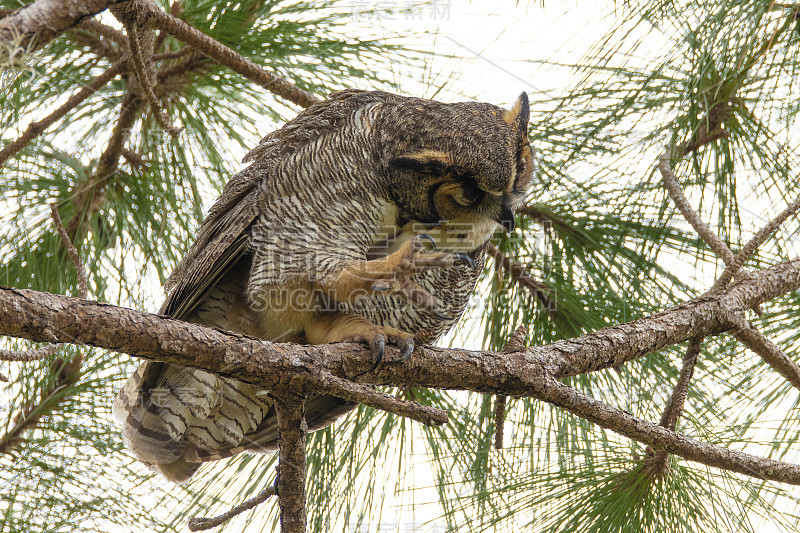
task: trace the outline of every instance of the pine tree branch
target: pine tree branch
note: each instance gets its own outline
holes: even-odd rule
[[[730,249],[700,217],[696,211],[691,207],[672,171],[671,162],[677,155],[682,156],[687,153],[685,149],[670,147],[663,153],[659,159],[658,167],[662,177],[662,181],[670,197],[683,216],[695,231],[727,266],[732,263],[734,256]]]
[[[275,485],[271,485],[263,490],[256,496],[240,504],[228,511],[215,517],[196,517],[189,520],[187,526],[190,531],[199,531],[214,528],[228,521],[238,515],[259,505],[271,497],[276,495],[276,489]]]
[[[738,323],[738,327],[731,331],[731,335],[759,356],[771,367],[787,380],[794,387],[800,389],[800,367],[790,358],[776,345],[750,324],[744,317],[740,317]]]
[[[744,264],[758,249],[786,220],[797,212],[800,207],[800,198],[785,208],[783,211],[755,234],[727,265],[725,269],[710,290],[716,291],[727,285],[740,270]]]
[[[369,350],[362,345],[344,344],[310,346],[278,344],[101,303],[21,289],[0,288],[0,333],[36,341],[88,344],[169,363],[200,368],[276,391],[292,390],[299,395],[315,394],[323,372],[378,385],[468,390],[504,395],[533,397],[564,408],[612,430],[653,447],[704,464],[782,482],[800,484],[800,467],[703,443],[598,402],[556,381],[560,378],[612,367],[686,340],[718,334],[734,327],[740,314],[758,304],[800,288],[800,259],[766,268],[728,287],[723,293],[694,300],[652,316],[571,339],[511,354],[428,347],[407,362],[384,365],[371,373],[366,373],[374,364]]]
[[[497,395],[495,407],[495,441],[494,443],[495,449],[499,450],[503,448],[504,428],[504,424],[506,416],[507,396],[503,395]],[[525,347],[524,343],[529,331],[525,326],[518,326],[503,348],[503,354],[510,354],[524,351]]]
[[[287,395],[278,395],[275,399],[274,405],[276,409],[279,437],[279,452],[278,475],[276,481],[276,488],[280,509],[281,533],[306,533],[306,493],[305,486],[306,464],[305,437],[308,428],[305,422],[304,398]]]
[[[683,362],[679,376],[678,381],[675,386],[659,423],[663,427],[672,430],[676,429],[677,421],[680,417],[683,411],[690,383],[701,347],[701,339],[690,340],[683,358]]]
[[[550,377],[539,380],[537,393],[541,399],[608,429],[659,450],[685,458],[692,461],[765,480],[779,481],[796,485],[800,483],[800,465],[766,459],[730,449],[701,442],[648,421],[636,417],[625,411],[604,404]]]
[[[677,422],[683,412],[688,391],[701,346],[701,339],[691,339],[687,347],[678,380],[660,420],[659,425],[672,431],[676,430]],[[669,454],[663,450],[656,450],[647,449],[648,460],[644,467],[645,474],[656,479],[663,478],[667,470]]]
[[[447,412],[436,407],[423,405],[412,401],[406,401],[368,386],[350,381],[326,372],[321,372],[319,376],[320,383],[318,392],[331,394],[351,402],[364,404],[388,412],[415,420],[430,426],[442,425],[448,422],[448,416]]]
[[[85,19],[103,11],[109,6],[114,4],[115,0],[38,0],[9,14],[0,19],[0,63],[6,63],[9,57],[13,58],[21,53],[28,54],[38,49],[66,30],[75,26]]]
[[[318,372],[326,372],[342,378],[351,378],[363,372],[359,382],[402,387],[454,388],[515,396],[525,394],[524,376],[534,371],[561,378],[613,367],[695,337],[715,335],[739,326],[737,316],[753,306],[800,288],[800,259],[772,266],[732,285],[723,293],[693,300],[648,317],[602,329],[590,334],[545,345],[530,347],[524,352],[507,356],[493,352],[424,347],[424,355],[398,364],[392,363],[392,355],[399,358],[395,348],[387,348],[387,363],[367,375],[374,362],[368,349],[358,344],[342,344],[309,346],[273,343],[190,324],[160,316],[101,303],[23,289],[0,287],[0,333],[39,342],[66,342],[91,345],[174,364],[196,367],[271,389],[279,388],[294,379],[314,387],[330,387]]]
[[[136,75],[139,82],[139,87],[149,105],[153,115],[158,125],[171,136],[174,138],[178,137],[183,128],[179,128],[172,125],[166,113],[154,93],[150,79],[152,54],[149,54],[147,66],[142,51],[141,41],[145,39],[152,40],[152,35],[149,30],[145,30],[147,37],[143,34],[140,34],[135,23],[132,22],[126,25],[129,38],[129,45]]]
[[[146,14],[149,23],[200,52],[241,75],[257,83],[269,91],[286,100],[305,108],[321,101],[318,97],[298,87],[286,79],[263,69],[253,62],[226,46],[172,15],[158,8],[149,10]]]
[[[139,116],[140,100],[134,93],[128,92],[122,101],[118,118],[107,145],[99,160],[97,167],[85,182],[76,185],[71,192],[71,197],[75,207],[75,214],[66,227],[68,233],[72,240],[75,240],[91,216],[99,210],[105,200],[105,190],[119,165],[119,161],[131,128]]]
[[[48,116],[38,121],[32,121],[21,136],[0,150],[0,167],[4,164],[9,158],[21,150],[37,136],[80,104],[113,79],[122,69],[122,63],[115,63],[104,72],[74,94],[67,101]]]

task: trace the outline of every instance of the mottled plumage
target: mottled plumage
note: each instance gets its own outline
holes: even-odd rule
[[[367,342],[379,360],[385,343],[396,344],[406,356],[416,343],[432,342],[446,332],[461,315],[483,265],[483,247],[500,223],[512,227],[514,211],[528,187],[534,166],[527,138],[528,102],[524,93],[511,111],[480,103],[446,104],[384,93],[349,90],[333,94],[329,100],[313,106],[263,140],[245,159],[253,163],[231,179],[199,230],[195,243],[168,281],[169,295],[160,312],[179,319],[277,341],[319,344],[348,341]],[[203,461],[219,459],[246,450],[262,453],[277,447],[276,419],[270,396],[256,387],[198,370],[147,361],[137,370],[120,392],[114,406],[127,446],[144,462],[176,482],[189,478]],[[353,406],[333,397],[319,396],[306,403],[306,422],[311,430],[323,428]]]

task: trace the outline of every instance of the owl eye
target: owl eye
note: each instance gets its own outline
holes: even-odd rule
[[[466,173],[455,173],[459,187],[452,195],[453,200],[460,205],[466,207],[472,207],[479,203],[484,198],[484,192],[478,187],[476,179],[472,174]]]
[[[471,207],[477,204],[481,200],[483,196],[481,191],[475,191],[467,189],[462,187],[458,192],[452,195],[453,200],[458,204],[465,207]]]

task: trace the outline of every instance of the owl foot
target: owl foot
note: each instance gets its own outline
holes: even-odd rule
[[[363,343],[369,346],[376,362],[368,372],[372,371],[382,362],[387,344],[396,346],[400,352],[400,356],[397,362],[402,362],[409,358],[414,350],[415,344],[413,335],[394,328],[377,326],[365,318],[359,316],[343,314],[334,314],[332,315],[320,315],[318,319],[306,325],[306,334],[308,341],[312,344],[322,344],[344,342],[356,342]]]
[[[370,327],[366,327],[364,331],[353,336],[345,338],[342,342],[359,342],[367,344],[370,348],[375,361],[367,373],[374,371],[381,363],[384,357],[386,344],[395,345],[401,353],[396,362],[402,362],[410,358],[414,350],[415,345],[413,335],[392,328],[380,327],[368,323]]]
[[[407,241],[395,252],[385,257],[350,265],[338,274],[324,278],[321,282],[321,287],[334,301],[355,303],[361,298],[368,297],[377,292],[384,292],[397,297],[401,300],[429,313],[436,314],[436,303],[430,293],[422,288],[412,279],[414,275],[431,269],[450,268],[459,261],[466,261],[474,266],[474,261],[467,255],[434,251],[436,244],[434,239],[428,235],[419,235]]]
[[[453,254],[445,252],[432,252],[436,247],[436,242],[430,235],[424,234],[415,237],[407,242],[396,252],[382,259],[370,263],[382,262],[374,266],[381,268],[372,272],[376,277],[370,287],[372,291],[391,291],[418,308],[434,313],[435,303],[430,293],[422,288],[411,279],[414,274],[431,269],[452,267],[465,254]],[[472,259],[465,255],[472,264]]]

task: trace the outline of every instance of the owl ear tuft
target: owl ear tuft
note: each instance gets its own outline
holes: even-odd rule
[[[447,154],[437,150],[431,150],[427,149],[418,152],[406,154],[392,159],[389,163],[396,168],[411,170],[427,173],[437,173],[452,165],[452,158]]]
[[[522,136],[527,136],[527,129],[530,116],[530,110],[528,97],[526,93],[522,92],[513,107],[504,113],[503,119],[508,124],[519,131]]]

